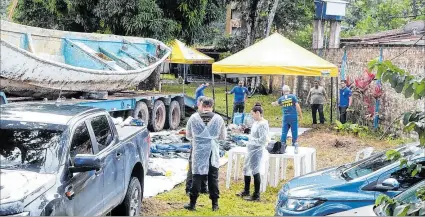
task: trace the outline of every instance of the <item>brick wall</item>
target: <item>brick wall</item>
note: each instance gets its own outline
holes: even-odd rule
[[[381,110],[383,120],[382,123],[385,126],[391,125],[392,121],[406,111],[411,110],[424,110],[425,106],[425,100],[419,101],[412,98],[407,99],[401,94],[396,93],[390,86],[389,84],[384,84],[384,96],[382,97]],[[396,65],[414,75],[425,77],[425,47],[414,47],[409,49],[406,47],[385,47],[383,50],[383,54],[384,60],[389,60],[402,53],[404,54],[391,61]],[[348,58],[346,72],[352,81],[357,77],[361,75],[366,67],[368,62],[373,59],[379,57],[380,49],[379,47],[358,47],[354,48],[347,48],[347,54]],[[313,78],[296,78],[293,76],[285,76],[285,83],[291,86],[292,89],[297,89],[296,93],[299,94],[301,99],[305,96],[312,84]],[[344,49],[329,49],[323,52],[323,58],[335,64],[339,67],[341,66]],[[282,76],[275,76],[273,79],[273,85],[276,91],[280,87],[282,82],[281,80]],[[330,79],[328,78],[323,79],[322,83],[328,90],[328,94],[330,91]],[[294,82],[294,80],[300,80],[304,80],[301,82]],[[335,97],[336,89],[334,86],[333,90]],[[405,52],[406,48],[409,50]],[[335,83],[337,80],[333,79]]]

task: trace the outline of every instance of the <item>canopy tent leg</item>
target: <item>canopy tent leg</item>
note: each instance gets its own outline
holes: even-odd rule
[[[186,65],[183,65],[183,83],[182,81],[183,85],[182,83],[183,87],[182,85],[183,89],[183,94],[185,94],[185,87],[186,73]]]
[[[214,112],[215,110],[215,104],[216,106],[215,99],[215,84],[214,75],[212,72],[212,93],[214,102],[213,107]]]
[[[332,125],[333,119],[333,77],[331,77],[331,91],[330,95],[331,93],[330,99],[331,97],[330,112],[330,122]]]
[[[228,107],[228,96],[227,91],[228,93],[227,78],[227,74],[225,74],[225,83],[226,99],[226,121],[228,126],[229,122],[229,120],[228,116],[229,118]]]

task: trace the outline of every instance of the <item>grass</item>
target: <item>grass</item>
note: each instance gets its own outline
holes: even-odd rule
[[[241,175],[238,181],[233,181],[229,190],[225,188],[226,165],[220,168],[220,197],[219,201],[220,209],[218,212],[212,212],[211,207],[211,203],[207,195],[202,195],[198,200],[197,211],[193,212],[187,211],[182,207],[189,202],[189,198],[185,193],[184,184],[179,185],[171,191],[161,194],[153,198],[145,199],[142,206],[144,215],[155,216],[255,216],[273,216],[278,192],[280,188],[287,181],[281,181],[277,188],[267,187],[267,191],[261,195],[262,201],[258,203],[245,201],[234,195],[243,189],[243,181]],[[360,149],[368,147],[374,147],[377,152],[387,150],[399,145],[402,140],[379,140],[378,137],[366,132],[357,136],[346,133],[338,133],[328,127],[322,127],[308,131],[299,137],[299,146],[316,148],[317,154],[317,169],[340,165],[354,161],[356,154]],[[289,179],[293,177],[293,170],[292,161],[288,161],[287,176]]]
[[[262,201],[258,203],[256,202],[249,202],[235,196],[235,194],[240,192],[243,188],[242,181],[237,183],[232,183],[231,188],[229,189],[224,188],[224,182],[220,186],[220,196],[219,203],[220,209],[216,212],[211,211],[211,201],[208,195],[201,195],[198,199],[196,212],[189,211],[182,209],[183,205],[189,202],[188,196],[185,194],[184,185],[180,185],[175,189],[167,193],[162,194],[155,198],[161,201],[168,202],[172,201],[177,202],[180,206],[178,209],[168,212],[162,214],[168,216],[225,216],[231,215],[246,216],[270,216],[274,215],[274,208],[279,188],[268,188],[266,192],[261,195]],[[221,172],[226,168],[220,168]]]
[[[265,119],[268,120],[271,127],[282,127],[282,114],[281,107],[275,107],[271,105],[272,102],[277,100],[280,97],[277,95],[260,95],[256,94],[247,100],[245,110],[246,113],[253,107],[256,102],[260,102],[265,110]],[[216,85],[215,90],[215,104],[215,110],[221,113],[226,114],[226,100],[225,87]],[[307,107],[302,108],[303,112],[303,118],[300,122],[300,127],[311,127],[312,123],[312,118],[311,109]],[[164,84],[162,87],[162,91],[168,93],[173,93],[182,92],[183,88],[183,85]],[[195,96],[195,90],[199,86],[194,84],[185,85],[185,93],[190,96]],[[233,115],[232,114],[233,104],[233,95],[228,95],[228,108],[229,116]],[[325,117],[327,121],[329,121],[330,113],[329,109],[330,105],[325,105],[324,112]],[[204,91],[206,96],[212,97],[212,88],[211,86]],[[228,88],[229,92],[233,86],[229,85]]]

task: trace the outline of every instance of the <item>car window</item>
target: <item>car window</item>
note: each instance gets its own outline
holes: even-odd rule
[[[394,163],[396,161],[394,160],[389,160],[386,155],[385,153],[380,153],[356,164],[355,164],[350,168],[349,168],[342,173],[342,175],[346,180],[350,180],[365,176],[369,174],[379,170]],[[406,157],[414,155],[417,151],[418,148],[414,146],[408,146],[399,150],[402,156],[402,157]]]
[[[75,129],[72,138],[71,146],[70,151],[70,156],[72,160],[77,154],[93,154],[93,149],[91,141],[89,132],[85,122],[81,122]]]
[[[96,140],[98,143],[99,151],[103,150],[105,148],[111,143],[112,139],[112,134],[110,126],[107,118],[104,114],[100,116],[94,117],[91,121],[91,123]]]
[[[399,182],[401,191],[407,190],[407,189],[425,179],[425,170],[422,170],[414,176],[411,175],[411,171],[408,170],[406,167],[394,172],[390,175],[390,178],[394,178],[395,179]],[[418,162],[420,163],[418,164],[425,165],[425,162]]]

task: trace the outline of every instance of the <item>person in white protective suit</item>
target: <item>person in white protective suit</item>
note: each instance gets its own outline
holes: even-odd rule
[[[189,165],[186,182],[186,194],[189,195],[190,189],[192,185],[192,149],[189,156]],[[201,184],[201,194],[208,194],[207,179],[207,177],[205,177]],[[197,100],[197,107],[198,111],[196,112],[202,113],[202,109],[201,104],[205,96],[199,96]]]
[[[219,144],[217,140],[225,140],[227,131],[226,130],[225,123],[222,117],[212,112],[212,109],[214,101],[210,98],[206,97],[202,100],[201,107],[201,111],[192,115],[187,122],[186,137],[191,141],[192,147],[192,183],[189,194],[190,198],[190,203],[184,206],[185,209],[191,210],[195,210],[197,198],[201,189],[201,184],[206,177],[208,180],[208,186],[210,198],[212,201],[212,207],[213,211],[218,210],[219,189],[218,182],[219,160]]]
[[[264,111],[260,103],[256,103],[251,112],[254,122],[252,126],[250,136],[248,137],[247,148],[247,155],[245,159],[243,170],[244,174],[244,182],[245,186],[243,191],[235,195],[240,197],[244,197],[245,200],[252,201],[260,201],[260,197],[261,175],[265,173],[265,164],[268,157],[268,153],[266,149],[269,139],[269,126],[268,121],[263,118]],[[254,179],[254,192],[252,196],[250,196],[250,189],[251,175]]]

